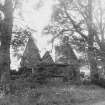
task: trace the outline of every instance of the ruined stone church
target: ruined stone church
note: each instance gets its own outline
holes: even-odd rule
[[[26,47],[24,51],[23,56],[21,60],[21,67],[31,68],[33,73],[35,73],[36,67],[37,69],[41,67],[41,66],[45,68],[47,69],[45,70],[53,70],[54,73],[55,71],[55,73],[59,71],[59,69],[62,73],[58,75],[64,75],[62,76],[70,77],[70,71],[72,71],[71,75],[72,74],[74,73],[75,74],[77,79],[79,78],[79,71],[76,65],[77,64],[73,62],[76,61],[78,61],[75,54],[72,49],[70,45],[69,47],[64,45],[62,46],[58,46],[59,50],[58,48],[55,53],[56,53],[55,56],[56,54],[55,58],[56,56],[55,63],[53,60],[51,56],[49,51],[46,51],[43,57],[40,56],[40,52],[36,44],[32,38],[29,38],[28,42],[27,43]]]
[[[36,44],[32,38],[30,37],[27,44],[21,60],[21,67],[34,68],[38,65],[43,64],[41,63],[46,64],[55,64],[53,63],[57,64],[61,63],[66,64],[64,63],[69,64],[75,63],[74,64],[74,66],[76,61],[77,63],[77,58],[70,45],[69,47],[66,46],[60,46],[60,47],[58,46],[56,51],[55,54],[55,63],[53,60],[51,56],[49,51],[46,51],[46,52],[42,58],[41,58],[39,49],[38,48]],[[64,57],[64,55],[65,54],[68,56]]]
[[[29,38],[29,39],[24,52],[22,57],[21,61],[20,65],[21,63],[21,67],[34,68],[38,65],[43,63],[44,64],[53,64],[54,62],[49,52],[50,51],[45,52],[44,56],[41,58],[40,56],[40,52],[36,44],[32,38]]]

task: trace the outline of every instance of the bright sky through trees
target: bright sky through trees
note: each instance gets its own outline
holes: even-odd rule
[[[43,29],[50,21],[53,10],[53,6],[56,2],[56,0],[24,0],[23,3],[21,10],[23,17],[24,22],[22,22],[22,24],[26,24],[27,25],[31,28],[36,30],[35,34],[34,32],[33,34],[33,38],[37,41],[37,45],[40,51],[41,51],[41,55],[43,55],[43,54],[46,50],[47,48],[47,50],[51,48],[51,45],[48,45],[47,41],[50,39],[51,39],[51,38],[50,34],[49,36],[43,36],[41,33],[41,32]],[[12,62],[11,67],[15,69],[19,65],[19,61],[17,64],[17,59],[15,58],[14,60],[12,57]],[[18,18],[19,18],[17,14],[18,14],[18,8],[15,12],[14,16]],[[18,19],[19,20],[15,22],[15,23],[20,25],[21,21],[21,18],[20,20]]]
[[[53,8],[52,10],[52,8],[54,4],[54,0],[45,0],[47,1],[41,0],[26,0],[28,1],[24,2],[22,10],[23,14],[24,17],[23,17],[25,21],[29,26],[37,31],[37,32],[33,34],[33,37],[37,40],[37,44],[41,51],[46,45],[44,44],[46,44],[46,40],[48,40],[44,37],[42,37],[41,32],[45,26],[49,23],[51,16]]]

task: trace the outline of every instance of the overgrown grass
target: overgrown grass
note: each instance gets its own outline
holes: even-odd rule
[[[80,85],[82,86],[71,85],[67,85],[51,86],[48,87],[44,85],[40,87],[36,87],[35,89],[31,89],[27,88],[22,90],[17,90],[15,94],[16,95],[9,95],[5,96],[0,99],[0,105],[74,105],[78,104],[77,105],[81,104],[85,102],[89,102],[91,100],[99,100],[103,98],[104,100],[105,98],[105,89],[103,89],[94,85],[86,86]]]

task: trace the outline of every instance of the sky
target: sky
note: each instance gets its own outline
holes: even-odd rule
[[[14,17],[16,17],[17,18],[15,22],[15,24],[19,25],[24,24],[37,31],[33,33],[32,36],[34,38],[35,42],[37,45],[40,51],[42,57],[43,55],[44,54],[46,50],[51,50],[52,46],[51,44],[48,44],[48,42],[51,38],[51,35],[42,35],[42,31],[45,26],[47,26],[50,21],[52,13],[53,13],[53,6],[57,3],[56,0],[23,0],[23,4],[21,8],[21,10],[24,21],[21,21],[21,19],[19,19],[18,14],[18,10],[19,12],[18,8],[16,11],[15,9]],[[11,55],[11,68],[13,69],[17,69],[18,66],[19,68],[20,61],[16,61],[18,60]],[[54,54],[55,53],[51,54],[54,55]],[[12,50],[11,51],[12,53]]]
[[[50,34],[49,36],[43,36],[41,33],[44,27],[47,26],[50,21],[52,13],[52,7],[54,4],[54,0],[45,0],[47,1],[41,0],[31,0],[33,2],[29,2],[31,1],[29,0],[27,0],[27,2],[23,4],[23,8],[22,9],[25,22],[32,28],[36,30],[38,32],[33,33],[33,37],[36,41],[37,39],[37,43],[39,50],[43,52],[42,50],[46,49],[45,45],[46,47],[47,45],[47,41],[51,38]]]

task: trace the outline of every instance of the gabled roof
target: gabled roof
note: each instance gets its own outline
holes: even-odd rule
[[[21,66],[30,67],[34,67],[39,63],[40,63],[41,58],[39,52],[38,48],[34,42],[35,41],[31,38],[29,38],[29,39],[24,52],[23,55],[23,56],[21,60]]]
[[[56,50],[55,55],[56,55],[55,58],[56,56],[55,60],[56,58],[56,63],[67,63],[68,64],[77,63],[78,60],[76,56],[74,51],[73,50],[73,49],[70,44],[65,44],[58,46],[54,49]]]
[[[42,63],[49,64],[54,64],[54,62],[49,52],[50,51],[47,51],[42,58]]]

